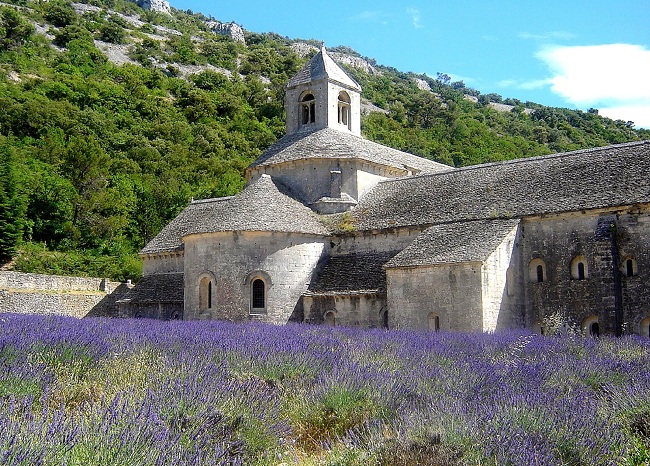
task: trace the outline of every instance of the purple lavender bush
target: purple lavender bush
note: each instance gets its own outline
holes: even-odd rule
[[[650,341],[632,337],[589,339],[574,337],[545,337],[518,332],[492,334],[464,334],[369,330],[293,325],[234,324],[221,322],[173,322],[0,315],[0,464],[13,465],[409,465],[650,465]]]

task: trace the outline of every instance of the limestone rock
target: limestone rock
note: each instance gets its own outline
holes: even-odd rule
[[[170,5],[168,1],[162,0],[137,0],[136,3],[144,9],[155,11],[163,12],[169,14],[171,13]]]
[[[235,23],[234,22],[224,23],[217,21],[211,21],[206,23],[209,28],[215,33],[228,36],[234,40],[238,42],[245,43],[244,31],[242,27]]]

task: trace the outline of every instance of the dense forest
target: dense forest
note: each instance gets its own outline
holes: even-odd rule
[[[144,10],[126,0],[90,0],[85,4],[62,1],[16,0],[0,4],[0,262],[22,271],[138,279],[142,269],[136,252],[192,199],[231,195],[243,189],[243,169],[284,133],[284,84],[316,51],[314,40],[292,40],[276,34],[245,33],[245,43],[210,31],[208,16],[172,9],[172,15]],[[343,64],[363,88],[363,98],[371,110],[363,115],[362,130],[366,138],[456,167],[650,138],[650,131],[634,129],[634,123],[600,117],[596,108],[586,112],[548,107],[475,91],[441,73],[434,78],[381,66],[346,47],[336,47],[333,55],[353,58],[367,65],[361,68]]]

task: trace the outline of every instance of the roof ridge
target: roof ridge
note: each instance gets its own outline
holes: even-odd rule
[[[646,144],[650,145],[650,140],[643,140],[639,141],[635,141],[592,148],[582,149],[566,152],[562,152],[530,157],[523,157],[509,160],[490,162],[462,167],[450,167],[450,170],[442,172],[431,172],[391,179],[386,179],[379,182],[381,183],[400,182],[408,179],[410,180],[454,173],[458,173],[482,169],[492,167],[528,163],[536,161],[566,158],[586,153],[592,153],[615,148],[621,148],[637,146],[641,146]]]

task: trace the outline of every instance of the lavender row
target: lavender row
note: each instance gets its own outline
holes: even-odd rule
[[[650,462],[650,341],[632,337],[589,339],[574,337],[544,337],[525,333],[467,334],[372,330],[293,325],[279,327],[261,324],[213,322],[173,322],[0,315],[0,463],[10,465],[165,465],[390,464],[565,465],[641,465]]]

